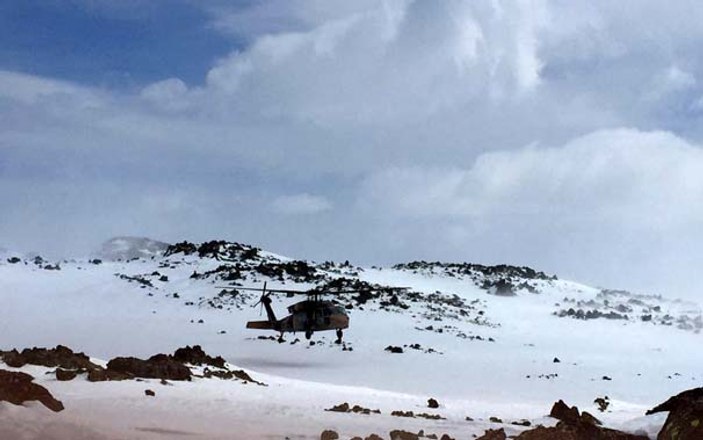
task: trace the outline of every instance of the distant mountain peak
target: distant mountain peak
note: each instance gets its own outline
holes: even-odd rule
[[[170,244],[145,237],[125,236],[118,236],[110,239],[103,243],[100,250],[98,251],[97,256],[105,260],[127,260],[137,258],[149,258],[162,255]]]

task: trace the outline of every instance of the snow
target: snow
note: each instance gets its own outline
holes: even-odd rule
[[[23,367],[65,404],[66,410],[56,415],[35,403],[22,408],[0,403],[0,438],[112,438],[147,439],[186,435],[202,438],[318,438],[323,429],[335,429],[344,438],[401,429],[469,438],[501,425],[510,434],[525,429],[508,423],[521,418],[548,425],[555,421],[545,417],[553,402],[560,399],[598,416],[608,427],[655,436],[663,422],[662,415],[644,416],[645,411],[674,394],[698,386],[703,375],[699,333],[641,322],[599,319],[586,321],[554,316],[555,306],[566,296],[590,299],[601,290],[564,280],[543,283],[540,295],[522,291],[515,297],[494,296],[464,279],[384,268],[359,271],[360,280],[392,286],[405,286],[427,294],[439,291],[477,302],[490,326],[455,320],[435,321],[423,318],[417,304],[402,313],[384,311],[371,304],[350,310],[351,324],[344,337],[350,352],[333,343],[333,333],[315,333],[313,347],[300,335],[286,335],[284,344],[256,338],[265,333],[244,329],[245,321],[258,319],[258,308],[216,309],[200,303],[216,295],[224,282],[189,277],[218,267],[222,260],[176,255],[124,262],[62,262],[61,270],[49,271],[32,264],[0,264],[0,349],[64,345],[103,360],[118,356],[146,357],[187,345],[201,345],[208,354],[220,355],[268,387],[210,378],[164,386],[154,380],[90,383],[82,377],[69,382],[57,382],[44,367]],[[343,401],[382,411],[380,415],[343,414],[323,411]],[[167,283],[150,276],[153,288],[119,278],[116,274],[147,275],[155,271],[168,276]],[[389,416],[394,409],[443,415],[447,420],[410,419]],[[439,352],[434,354],[407,348],[401,355],[383,351],[387,345],[402,346],[416,343]],[[606,413],[598,413],[593,399],[608,395],[612,404]],[[282,297],[273,302],[279,316],[294,299]],[[442,406],[434,410],[425,407],[428,397],[435,397]],[[447,325],[453,327],[442,333],[423,330],[430,325],[435,329]],[[288,261],[275,254],[262,252],[264,259]],[[505,426],[487,421],[491,415],[505,420]],[[457,331],[483,340],[457,338]],[[145,397],[146,388],[156,391],[156,397]],[[257,288],[264,279],[244,283]],[[662,301],[662,307],[674,307],[674,303]],[[539,375],[559,375],[549,380]]]

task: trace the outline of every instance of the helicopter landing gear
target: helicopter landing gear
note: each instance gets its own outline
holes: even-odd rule
[[[279,334],[278,343],[282,343],[286,341],[284,340],[283,336],[283,332],[282,332]]]
[[[342,343],[343,333],[342,329],[338,329],[336,330],[337,340],[335,341],[337,344],[341,344]]]
[[[313,331],[308,329],[308,330],[305,331],[305,338],[309,340],[312,337]]]

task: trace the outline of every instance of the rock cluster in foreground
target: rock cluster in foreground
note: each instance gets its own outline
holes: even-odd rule
[[[13,372],[0,369],[0,401],[5,401],[17,405],[21,405],[25,402],[32,401],[38,401],[51,410],[55,412],[63,411],[64,407],[62,403],[53,397],[47,389],[37,384],[33,383],[34,378],[30,375],[22,372]]]

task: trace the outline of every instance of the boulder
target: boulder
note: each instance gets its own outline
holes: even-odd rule
[[[427,402],[428,407],[434,409],[439,408],[439,404],[438,401],[433,398],[429,398],[431,399],[428,399],[428,404]]]
[[[493,430],[489,429],[480,437],[476,440],[506,440],[507,438],[506,434],[503,428],[501,428],[497,430]]]
[[[665,402],[648,411],[647,415],[668,410],[669,414],[664,425],[658,435],[657,440],[672,439],[698,439],[703,438],[703,388],[697,388],[688,390],[670,398]]]
[[[14,349],[10,351],[0,352],[0,356],[7,365],[15,368],[19,368],[27,364],[51,367],[59,367],[73,370],[80,369],[91,370],[99,367],[90,361],[89,357],[83,353],[75,353],[69,348],[62,345],[57,345],[54,349],[39,348],[35,347],[30,349],[24,349],[21,353]]]
[[[166,355],[161,354],[153,356],[147,360],[144,360],[132,357],[118,357],[109,361],[106,368],[114,372],[135,377],[174,380],[190,380],[192,373],[188,367]]]
[[[320,440],[334,440],[339,439],[339,437],[338,433],[332,430],[326,430],[321,433]]]
[[[15,405],[21,405],[27,401],[38,401],[51,410],[55,412],[63,411],[64,407],[62,403],[53,397],[47,389],[37,384],[33,383],[34,378],[28,374],[20,372],[12,372],[5,370],[0,370],[0,401],[6,401]]]
[[[202,349],[200,345],[196,345],[192,347],[188,346],[177,349],[173,355],[173,359],[184,364],[199,365],[208,365],[220,368],[225,368],[226,361],[220,356],[214,357],[214,358],[206,354]]]
[[[570,407],[562,400],[560,400],[554,404],[550,412],[549,416],[570,424],[574,424],[577,423],[580,417],[577,407]]]
[[[523,432],[514,439],[518,440],[647,440],[647,436],[640,436],[600,427],[600,421],[588,413],[581,414],[576,406],[570,407],[560,400],[553,405],[550,416],[558,419],[559,421],[555,427],[548,427],[539,426],[528,431]]]
[[[107,370],[103,368],[97,368],[88,372],[87,380],[90,382],[94,382],[113,381],[133,379],[134,377],[130,374],[122,373],[111,370]]]
[[[69,381],[74,379],[77,375],[77,371],[75,370],[66,370],[61,368],[57,368],[55,372],[56,378],[59,381]]]
[[[343,412],[345,413],[350,411],[350,405],[346,402],[343,403],[338,405],[336,405],[331,408],[325,410],[325,411],[336,412]]]
[[[604,396],[606,397],[599,397],[594,400],[594,404],[598,405],[598,410],[602,412],[605,412],[608,408],[610,404],[608,396]]]
[[[390,439],[393,440],[419,440],[419,436],[415,433],[410,432],[402,430],[394,430],[390,432]]]

